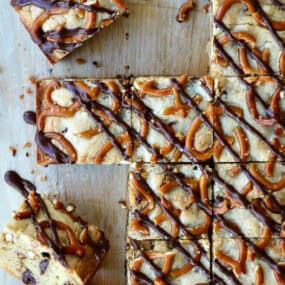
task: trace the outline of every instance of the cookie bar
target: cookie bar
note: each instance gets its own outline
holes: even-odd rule
[[[195,285],[202,284],[210,284],[211,278],[209,258],[209,245],[207,240],[191,241],[186,240],[173,242],[167,241],[154,241],[145,240],[143,241],[129,240],[127,254],[127,276],[129,285],[140,284],[174,284],[178,285],[187,284],[191,279],[191,284]],[[203,249],[203,253],[197,251],[197,247]]]
[[[213,190],[214,197],[213,200],[213,218],[214,222],[219,222],[220,216],[241,232],[246,238],[255,238],[259,237],[268,238],[273,237],[277,238],[284,237],[283,220],[284,220],[285,186],[285,166],[280,163],[273,164],[271,163],[249,163],[245,165],[231,164],[225,164],[215,165],[215,170],[218,176],[222,177],[226,184],[218,183],[214,183]],[[215,225],[214,230],[214,234],[220,237],[230,237],[236,235],[227,228]],[[243,171],[240,170],[243,166]]]
[[[220,263],[221,267],[228,270],[226,274],[216,267],[215,261],[213,265],[213,272],[221,278],[227,285],[240,284],[244,285],[259,284],[282,285],[285,281],[284,263],[285,259],[284,244],[284,240],[278,239],[246,239],[234,238],[230,239],[224,238],[217,238],[213,240],[213,260]]]
[[[38,153],[37,157],[38,163],[44,165],[58,163],[71,163],[86,164],[113,163],[126,161],[130,159],[132,152],[132,138],[135,133],[131,129],[131,100],[125,93],[123,85],[117,80],[43,80],[38,82],[37,91],[37,136],[36,138]]]
[[[142,144],[136,146],[133,157],[133,161],[152,162],[162,161],[179,162],[183,162],[187,161],[196,162],[208,160],[212,156],[213,148],[213,133],[212,129],[213,109],[212,97],[210,95],[213,91],[213,81],[210,77],[198,78],[192,78],[186,75],[177,78],[171,77],[143,77],[135,78],[133,85],[133,107],[132,124],[133,128],[139,132],[151,146],[159,151],[159,157],[155,156]]]
[[[31,36],[33,41],[37,44],[50,62],[55,63],[59,61],[65,56],[70,53],[75,49],[83,44],[83,42],[90,38],[113,22],[120,16],[126,12],[126,7],[122,0],[106,0],[94,1],[88,0],[82,1],[78,0],[72,1],[66,1],[58,0],[54,1],[38,0],[12,0],[11,3],[19,14],[22,21]]]
[[[0,236],[0,265],[3,269],[21,279],[24,284],[67,284],[82,285],[87,283],[97,271],[109,248],[109,244],[102,231],[94,225],[90,225],[79,217],[74,214],[74,206],[70,205],[66,207],[59,201],[52,199],[47,196],[38,194],[34,185],[30,182],[21,178],[17,173],[10,171],[5,174],[5,181],[21,193],[25,199],[24,203],[19,208]]]
[[[216,84],[215,131],[215,143],[214,160],[217,162],[232,162],[261,161],[265,162],[270,161],[285,161],[285,140],[284,136],[285,124],[283,114],[285,110],[284,98],[284,82],[277,77],[263,77],[237,78],[231,77],[217,78]]]
[[[229,28],[222,22],[215,19],[214,21],[213,36],[214,38],[210,61],[210,74],[213,76],[237,76],[260,75],[270,75],[274,74],[279,75],[285,75],[285,25],[283,31],[281,31],[276,34],[272,34],[272,32],[264,27],[255,25],[234,25]],[[237,66],[238,70],[235,69],[233,65]],[[226,54],[228,58],[226,58],[224,54]]]
[[[161,239],[160,234],[155,230],[141,223],[137,213],[145,215],[156,224],[172,236],[172,238],[188,239],[200,237],[207,237],[212,222],[210,201],[212,192],[211,187],[211,180],[202,173],[200,168],[196,165],[176,165],[175,167],[167,165],[160,165],[138,164],[138,163],[131,166],[129,177],[129,187],[128,191],[130,212],[129,215],[128,236],[136,240],[147,239]]]

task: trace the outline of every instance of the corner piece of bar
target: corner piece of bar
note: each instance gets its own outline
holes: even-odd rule
[[[66,206],[61,202],[46,195],[40,195],[36,190],[35,186],[30,182],[21,178],[16,172],[10,171],[5,174],[5,181],[22,194],[25,199],[24,202],[15,213],[12,219],[6,226],[4,230],[0,235],[0,266],[6,271],[21,279],[24,284],[62,284],[84,285],[91,279],[100,266],[105,256],[109,249],[109,242],[105,237],[103,232],[97,227],[88,223],[75,214],[75,206]]]
[[[210,231],[212,220],[210,200],[212,192],[211,187],[211,179],[203,174],[198,165],[177,165],[173,166],[167,165],[160,165],[138,164],[131,166],[129,177],[129,187],[128,191],[130,212],[129,215],[128,236],[136,240],[147,239],[167,239],[170,237],[176,239],[186,239],[207,238]],[[159,229],[160,227],[166,234],[163,238]],[[147,223],[149,218],[152,223]]]
[[[178,285],[189,284],[190,281],[192,285],[206,284],[211,284],[210,256],[209,241],[205,240],[192,241],[188,240],[178,241],[174,243],[166,240],[147,240],[141,241],[133,240],[129,240],[127,252],[127,285],[144,284],[172,284]],[[201,246],[203,249],[203,253],[196,249]]]
[[[57,0],[53,1],[41,0],[12,0],[11,3],[20,16],[21,20],[30,34],[32,39],[41,49],[51,63],[56,63],[75,49],[79,47],[87,40],[115,21],[119,17],[125,13],[127,13],[127,9],[122,0],[103,0],[97,1],[89,0],[81,1],[77,0],[73,1],[67,1]]]
[[[124,162],[130,160],[133,145],[131,123],[131,100],[126,93],[121,81],[117,80],[109,80],[43,80],[38,82],[37,91],[37,134],[36,138],[37,146],[37,157],[38,163],[44,165],[60,163],[95,164]]]

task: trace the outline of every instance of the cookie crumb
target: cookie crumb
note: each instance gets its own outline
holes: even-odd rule
[[[121,200],[120,199],[119,204],[122,209],[126,209],[127,207],[127,202],[125,200]]]
[[[190,11],[195,7],[195,5],[192,0],[189,0],[182,4],[178,11],[178,13],[176,17],[176,20],[181,23],[181,22],[185,22],[188,19]]]
[[[24,99],[24,94],[20,94],[22,95],[19,95],[19,99],[22,100]]]
[[[44,176],[40,176],[40,178],[39,178],[41,182],[43,182],[47,181],[47,176],[46,175]]]
[[[35,85],[37,81],[36,77],[31,75],[30,77],[29,75],[29,80],[31,83],[31,84]]]
[[[17,149],[14,147],[10,146],[9,149],[9,150],[12,154],[13,157],[15,157],[17,153]]]
[[[24,144],[23,148],[30,148],[32,144],[29,142],[28,142]]]
[[[206,14],[208,14],[209,10],[209,5],[211,4],[207,3],[203,6],[203,12]]]

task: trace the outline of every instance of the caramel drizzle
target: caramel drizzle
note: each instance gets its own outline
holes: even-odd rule
[[[26,199],[25,201],[31,214],[31,218],[38,234],[42,236],[49,247],[53,249],[55,253],[58,260],[65,266],[67,266],[62,246],[61,246],[58,234],[56,230],[56,226],[55,222],[51,217],[47,207],[41,197],[36,191],[36,187],[30,182],[20,177],[16,172],[12,171],[8,171],[5,175],[5,182],[11,186],[15,189]],[[36,214],[33,208],[28,199],[30,193],[34,192],[39,203],[39,206],[45,217],[47,221],[47,226],[52,234],[52,239],[46,234],[45,229],[41,224],[36,218]]]

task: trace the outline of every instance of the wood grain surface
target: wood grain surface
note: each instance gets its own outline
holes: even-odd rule
[[[111,243],[111,250],[101,269],[90,284],[101,285],[121,285],[126,284],[125,275],[125,246],[126,210],[120,208],[118,201],[126,199],[127,175],[127,166],[82,166],[68,165],[52,166],[45,168],[37,166],[35,160],[34,127],[25,124],[22,118],[24,110],[35,110],[35,97],[34,88],[28,80],[31,75],[37,78],[57,77],[104,78],[127,73],[137,75],[173,75],[187,73],[194,75],[202,75],[207,73],[208,67],[207,47],[210,35],[210,15],[202,13],[203,0],[197,3],[197,8],[191,12],[189,20],[181,24],[177,23],[175,19],[177,11],[183,0],[134,0],[125,1],[129,4],[131,14],[127,19],[123,18],[90,40],[82,47],[56,65],[52,67],[31,40],[13,9],[9,4],[9,0],[0,0],[0,7],[0,129],[0,231],[9,219],[13,210],[16,209],[21,200],[20,196],[3,182],[3,176],[6,170],[15,169],[24,177],[33,181],[41,192],[53,192],[65,201],[78,203],[77,212],[91,222],[98,225],[104,229]],[[0,270],[0,285],[12,285],[21,284],[17,280]],[[84,58],[87,62],[83,66],[76,63],[76,58]],[[13,147],[17,150],[16,157],[12,156],[9,147]],[[32,144],[30,148],[23,147],[28,141]],[[93,65],[93,61],[98,62],[98,68]]]

